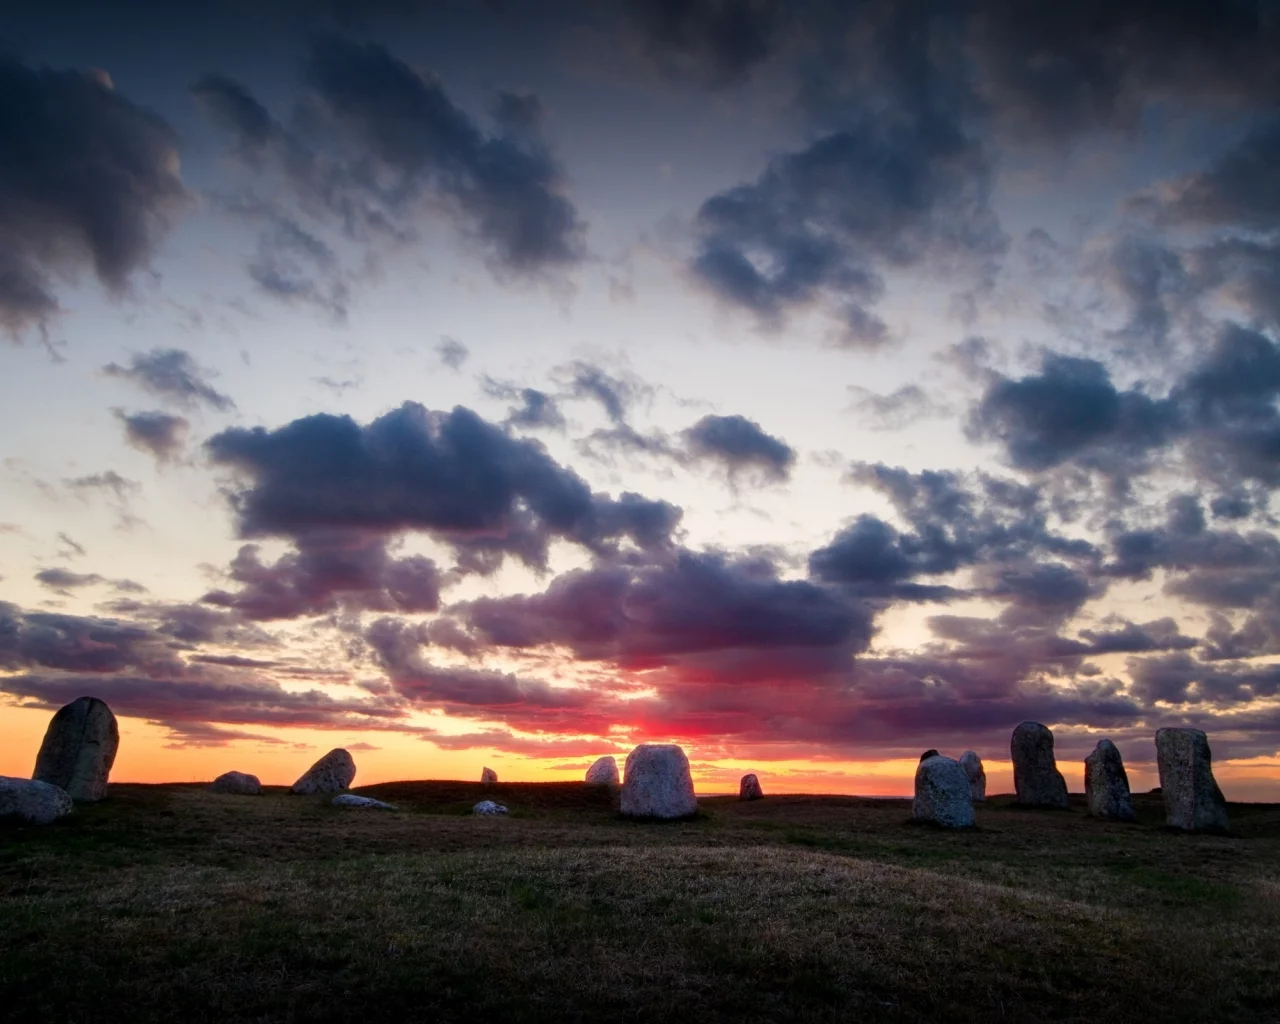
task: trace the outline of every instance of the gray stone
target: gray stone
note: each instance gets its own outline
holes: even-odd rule
[[[103,799],[107,794],[108,778],[119,746],[119,732],[115,716],[103,701],[92,697],[81,697],[61,708],[50,722],[36,760],[33,778],[64,789],[74,800],[91,802]]]
[[[1101,739],[1094,750],[1085,760],[1085,788],[1089,814],[1099,818],[1128,822],[1137,821],[1132,805],[1129,784],[1120,753],[1110,739]]]
[[[1168,826],[1187,831],[1225,831],[1228,827],[1225,799],[1213,776],[1210,750],[1206,734],[1200,730],[1188,728],[1162,728],[1156,732],[1156,747],[1159,776]]]
[[[229,771],[216,778],[208,787],[211,792],[236,795],[259,795],[262,791],[260,780],[256,776],[235,771]]]
[[[473,814],[478,815],[505,815],[509,813],[508,808],[493,801],[485,800],[476,804],[473,808]]]
[[[14,818],[29,824],[47,824],[71,812],[73,805],[72,797],[64,790],[52,784],[36,780],[0,776],[0,818]]]
[[[1023,805],[1067,809],[1069,805],[1066,783],[1056,766],[1052,731],[1040,723],[1024,721],[1014,730],[1011,740],[1011,752],[1014,769],[1014,779],[1017,802]]]
[[[346,749],[336,748],[321,758],[290,787],[293,794],[337,793],[348,788],[356,775],[356,766],[352,757]]]
[[[936,749],[931,748],[920,755],[919,762],[923,762],[931,757],[938,756],[940,752]]]
[[[497,772],[487,767],[482,768],[481,781],[482,784],[496,784],[498,780]]]
[[[756,774],[752,773],[743,776],[740,781],[740,790],[739,799],[743,801],[749,801],[763,799],[764,795],[760,783]]]
[[[397,810],[398,808],[394,805],[377,800],[373,798],[346,793],[335,796],[331,802],[332,806],[363,809],[386,810]]]
[[[694,814],[698,809],[687,757],[677,744],[640,744],[627,757],[621,794],[621,812],[627,816],[667,819],[684,817]]]
[[[936,755],[919,762],[915,776],[915,792],[912,809],[913,819],[932,822],[947,828],[972,827],[974,818],[969,779],[958,761],[942,755]]]
[[[983,764],[979,756],[972,749],[963,753],[959,762],[969,781],[971,801],[976,802],[985,802],[986,777]]]
[[[616,760],[613,756],[602,756],[591,765],[586,773],[585,780],[586,784],[613,786],[619,785],[619,773]]]

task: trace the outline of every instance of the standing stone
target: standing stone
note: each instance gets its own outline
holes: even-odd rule
[[[481,781],[482,784],[496,784],[498,780],[497,772],[487,767],[482,768]]]
[[[1228,827],[1225,800],[1212,773],[1211,754],[1206,734],[1200,730],[1189,728],[1162,728],[1155,733],[1159,778],[1169,826],[1186,831],[1225,831]]]
[[[625,765],[624,781],[621,793],[621,812],[627,816],[669,819],[684,817],[694,814],[698,808],[687,758],[680,746],[672,744],[640,744],[628,755]]]
[[[1014,730],[1011,740],[1011,752],[1014,769],[1014,778],[1017,801],[1021,805],[1067,809],[1069,804],[1065,780],[1056,767],[1052,732],[1040,723],[1025,721]]]
[[[914,819],[931,822],[947,828],[973,827],[974,817],[968,776],[957,760],[939,754],[919,762],[915,777],[915,792],[912,811]]]
[[[959,762],[969,781],[971,802],[984,802],[986,783],[985,771],[980,757],[972,750],[963,752]]]
[[[291,792],[295,794],[334,793],[347,789],[356,775],[356,768],[353,758],[347,750],[338,747],[321,758],[291,786]]]
[[[596,760],[589,768],[585,777],[585,783],[592,785],[618,786],[619,782],[619,774],[616,759],[612,756],[605,755]]]
[[[743,801],[759,800],[764,797],[762,789],[756,774],[752,773],[743,776],[740,782],[740,792],[739,799]]]
[[[32,778],[64,789],[74,801],[97,801],[106,797],[109,774],[120,742],[116,718],[104,701],[91,697],[81,697],[61,708],[51,719],[37,758]]]
[[[235,771],[229,771],[216,778],[208,787],[211,792],[236,795],[260,795],[262,790],[260,780],[256,776]]]
[[[1109,739],[1101,739],[1093,751],[1085,760],[1085,785],[1089,814],[1099,818],[1128,822],[1136,822],[1136,816],[1132,806],[1128,779],[1119,751]]]
[[[71,812],[74,803],[68,793],[59,787],[42,781],[0,776],[0,818],[14,818],[29,824],[47,824]]]

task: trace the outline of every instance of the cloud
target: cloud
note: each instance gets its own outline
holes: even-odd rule
[[[947,410],[936,402],[918,385],[903,385],[888,395],[877,394],[860,387],[851,385],[848,390],[855,396],[853,408],[872,430],[895,430],[904,428],[930,416],[943,415]]]
[[[251,161],[261,159],[269,145],[276,141],[280,133],[279,127],[269,113],[242,84],[225,76],[208,74],[190,87],[193,97],[206,107],[217,122],[235,134],[240,154]]]
[[[733,476],[745,470],[757,470],[766,480],[787,481],[796,458],[796,451],[784,442],[763,430],[758,423],[738,415],[723,416],[707,415],[681,433],[689,454],[695,459],[707,460],[719,463]]]
[[[219,411],[227,411],[234,408],[232,400],[212,387],[207,381],[208,371],[202,369],[187,351],[176,349],[154,349],[146,353],[134,353],[127,367],[113,362],[102,368],[107,375],[132,380],[144,390],[159,397],[170,399],[181,407],[192,408],[203,403]]]
[[[442,364],[453,370],[460,370],[470,354],[469,348],[456,339],[443,335],[440,343],[436,346],[435,350]]]
[[[627,0],[628,14],[647,52],[660,66],[672,71],[689,74],[716,84],[734,83],[745,77],[753,67],[771,55],[782,23],[783,5],[775,0]]]
[[[53,567],[36,572],[35,578],[39,583],[64,595],[69,594],[71,589],[94,585],[105,582],[105,578],[97,574],[83,574],[59,567]]]
[[[487,377],[482,379],[482,390],[489,396],[508,401],[518,400],[520,404],[512,409],[504,422],[506,427],[540,428],[560,430],[567,425],[556,398],[546,392],[531,387],[521,387]]]
[[[128,443],[139,450],[154,456],[159,464],[176,462],[184,449],[190,424],[185,418],[160,411],[149,411],[128,413],[116,408],[113,413],[125,426],[125,436]]]
[[[99,490],[109,491],[120,502],[126,502],[141,489],[141,483],[125,478],[113,470],[87,475],[66,480],[66,486],[80,492]],[[82,554],[83,548],[60,535],[65,542]]]

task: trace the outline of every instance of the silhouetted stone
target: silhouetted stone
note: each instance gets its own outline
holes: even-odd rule
[[[1085,782],[1086,796],[1090,815],[1100,818],[1128,822],[1137,821],[1132,805],[1128,780],[1119,751],[1109,739],[1101,739],[1093,751],[1085,760]]]
[[[613,756],[606,755],[599,758],[589,767],[585,777],[585,783],[592,785],[598,785],[615,786],[619,785],[619,773],[616,760]]]
[[[751,773],[743,776],[740,782],[740,800],[747,801],[763,799],[764,795],[756,773]]]
[[[1017,803],[1027,806],[1068,809],[1069,803],[1065,780],[1056,767],[1052,732],[1043,724],[1027,721],[1020,724],[1012,734],[1011,747]]]
[[[986,777],[983,764],[976,752],[970,750],[964,752],[959,760],[960,765],[969,781],[971,802],[985,802]]]
[[[211,792],[236,795],[260,795],[262,790],[260,781],[256,776],[235,771],[229,771],[218,777],[208,786]]]
[[[942,755],[935,755],[919,762],[915,776],[915,793],[912,810],[914,819],[929,821],[948,828],[970,827],[975,823],[968,777],[958,762]]]
[[[291,786],[291,792],[297,794],[336,793],[348,788],[356,775],[356,768],[353,758],[347,750],[338,747],[321,758]]]
[[[0,818],[14,818],[25,823],[41,825],[49,823],[71,812],[73,805],[72,799],[66,791],[54,785],[42,781],[0,776]]]
[[[1186,831],[1225,831],[1228,826],[1225,800],[1212,773],[1211,754],[1206,734],[1200,730],[1188,728],[1161,728],[1156,734],[1158,770],[1168,826]]]
[[[496,784],[498,780],[497,772],[487,767],[482,768],[481,781],[482,784]]]
[[[357,809],[386,810],[398,810],[396,806],[373,798],[351,794],[340,794],[331,801],[333,806]]]
[[[931,748],[932,749],[927,750],[920,755],[919,762],[922,762],[932,757],[940,756],[939,751]]]
[[[50,722],[36,760],[33,778],[64,790],[74,801],[99,801],[107,795],[108,779],[119,746],[119,733],[115,716],[103,701],[92,697],[81,697],[61,708]]]
[[[698,809],[687,758],[682,749],[675,744],[643,744],[636,747],[627,757],[621,796],[621,810],[624,815],[668,819],[684,817],[695,813]]]

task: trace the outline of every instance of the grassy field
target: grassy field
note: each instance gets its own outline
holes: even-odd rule
[[[345,1021],[751,1021],[1251,1021],[1280,1019],[1280,805],[1231,805],[1232,836],[1183,836],[1165,831],[1158,797],[1136,797],[1141,824],[1126,827],[1089,820],[1080,805],[1067,812],[1029,812],[999,797],[978,811],[978,828],[954,834],[909,822],[909,802],[833,797],[775,797],[753,804],[706,798],[696,821],[648,825],[619,819],[613,795],[574,784],[398,783],[356,790],[401,805],[396,813],[342,810],[276,789],[259,798],[216,796],[192,786],[113,785],[111,798],[46,828],[0,827],[0,1017],[15,1020]],[[513,808],[506,820],[469,817],[469,807],[489,795]]]

